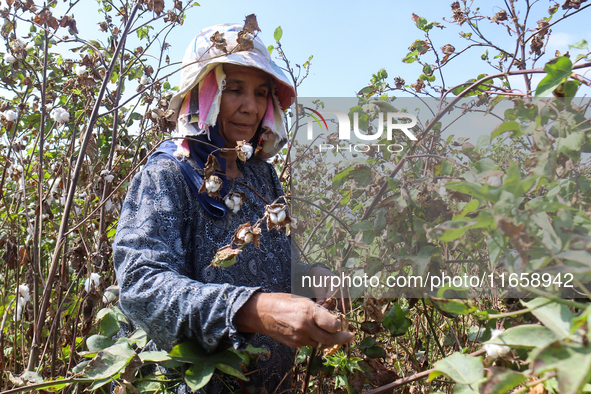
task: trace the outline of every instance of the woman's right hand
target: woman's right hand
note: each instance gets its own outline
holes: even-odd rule
[[[290,347],[312,346],[316,347],[320,343],[325,346],[348,343],[354,338],[354,334],[347,331],[339,331],[341,327],[341,322],[339,318],[309,299],[296,297],[285,293],[265,293],[257,292],[242,306],[235,316],[234,323],[238,331],[242,332],[263,334]]]

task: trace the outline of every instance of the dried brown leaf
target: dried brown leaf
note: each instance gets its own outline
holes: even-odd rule
[[[258,25],[257,19],[255,14],[251,14],[247,16],[246,15],[245,22],[243,29],[244,31],[252,34],[256,31],[261,31]]]

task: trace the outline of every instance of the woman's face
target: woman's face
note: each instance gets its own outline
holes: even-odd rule
[[[222,94],[220,111],[218,117],[219,129],[218,133],[225,139],[225,147],[236,147],[236,141],[250,141],[256,133],[265,113],[267,106],[267,98],[271,88],[269,75],[261,70],[249,67],[229,64],[224,64],[223,68],[226,75],[226,85]]]

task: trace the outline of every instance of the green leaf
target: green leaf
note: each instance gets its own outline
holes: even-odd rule
[[[164,383],[160,383],[152,381],[143,380],[139,380],[134,383],[134,387],[136,387],[140,393],[144,394],[153,393],[157,391],[160,392],[166,392],[163,388]]]
[[[386,352],[381,346],[375,345],[371,347],[364,350],[363,353],[367,356],[373,358],[384,358],[387,356]]]
[[[90,361],[84,372],[88,378],[97,380],[111,378],[127,365],[135,353],[129,344],[124,343],[114,345],[99,352],[95,358]]]
[[[269,45],[267,48],[267,49],[270,55],[271,53],[272,55],[273,49],[274,51],[274,47],[273,45]]]
[[[559,153],[563,153],[567,154],[570,152],[580,152],[584,143],[586,142],[586,136],[584,131],[576,131],[569,134],[566,138],[557,138],[557,149]]]
[[[584,250],[572,250],[568,251],[562,252],[556,255],[556,257],[561,259],[573,261],[583,264],[587,266],[591,266],[591,253]]]
[[[193,391],[197,391],[206,385],[210,380],[215,370],[215,365],[208,363],[199,363],[201,364],[196,364],[187,369],[184,379],[187,384]]]
[[[488,158],[484,158],[474,163],[473,166],[477,174],[481,174],[492,171],[497,168],[497,165],[492,159]]]
[[[374,337],[369,336],[364,339],[358,344],[356,346],[357,348],[362,349],[367,349],[375,345],[376,343],[376,341]]]
[[[468,300],[441,299],[432,299],[432,302],[440,309],[446,312],[456,314],[466,314],[471,313],[477,310],[477,307],[473,303]]]
[[[172,359],[168,354],[167,352],[163,351],[145,351],[147,352],[143,352],[139,353],[139,356],[143,363],[144,362],[153,362],[158,363],[170,360]]]
[[[149,30],[154,28],[148,25],[145,26],[141,27],[136,31],[136,33],[139,39],[149,38]]]
[[[510,131],[514,132],[512,136],[518,136],[521,134],[519,125],[517,122],[513,121],[508,121],[501,124],[492,132],[491,136],[491,140],[508,131]]]
[[[557,338],[553,331],[546,327],[539,325],[522,325],[513,327],[503,332],[493,339],[492,339],[484,343],[491,344],[506,345],[515,348],[522,348],[529,349],[537,347],[542,347],[556,340]]]
[[[360,231],[366,231],[373,230],[374,227],[372,223],[367,219],[361,222],[357,223],[356,223],[351,226],[351,232],[356,233]]]
[[[397,336],[404,335],[408,330],[412,323],[406,316],[405,312],[401,309],[398,303],[394,303],[385,315],[384,314],[382,325],[387,329],[388,329],[393,336]]]
[[[438,376],[445,375],[459,384],[470,385],[478,382],[484,377],[484,368],[482,362],[482,357],[472,357],[457,352],[435,363],[434,367],[434,371],[429,374],[429,381],[431,381]]]
[[[101,335],[93,335],[87,338],[86,344],[90,352],[98,352],[113,345],[115,342],[108,337]]]
[[[549,94],[567,78],[572,74],[572,62],[568,57],[562,56],[552,61],[548,62],[545,67],[544,70],[547,74],[540,82],[537,87],[535,97],[543,97]]]
[[[465,205],[463,209],[459,214],[454,216],[453,219],[454,221],[462,218],[466,215],[475,211],[479,206],[480,205],[479,200],[475,199],[472,199]]]
[[[351,172],[354,168],[352,165],[334,176],[332,180],[332,186],[333,190],[335,190],[341,187],[343,183],[345,183],[348,178],[349,172]]]
[[[279,26],[275,29],[274,34],[274,38],[277,42],[278,41],[282,38],[283,32],[281,26]]]
[[[493,202],[497,202],[503,189],[499,188],[492,188],[487,184],[483,185],[466,182],[449,182],[445,184],[446,189],[457,191],[477,198],[482,199]]]
[[[591,348],[572,343],[566,344],[557,341],[550,344],[536,354],[532,363],[533,373],[537,375],[546,372],[553,370],[557,371],[558,388],[561,394],[573,394],[580,393],[585,384],[591,379]]]
[[[502,394],[513,391],[511,390],[527,380],[527,378],[524,374],[508,369],[493,366],[489,368],[489,372],[492,376],[489,377],[482,391],[485,394]]]
[[[582,49],[586,49],[588,48],[588,44],[586,40],[583,39],[571,45],[569,45],[569,49],[571,48]]]
[[[562,304],[552,302],[548,299],[544,298],[537,298],[527,302],[521,301],[528,308],[536,308],[531,313],[543,324],[554,332],[557,338],[562,339],[567,338],[571,332],[571,321],[574,316],[568,307]]]
[[[135,344],[140,348],[141,348],[145,347],[149,339],[146,332],[143,329],[139,328],[128,338],[131,340],[131,344]]]

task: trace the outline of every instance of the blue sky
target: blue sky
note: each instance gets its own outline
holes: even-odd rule
[[[283,28],[282,45],[291,62],[301,64],[313,55],[312,66],[309,77],[299,88],[299,95],[311,97],[345,97],[353,95],[367,84],[372,74],[383,67],[389,72],[389,81],[398,74],[410,84],[420,73],[420,65],[401,63],[413,41],[423,37],[411,19],[413,12],[428,20],[443,22],[445,29],[433,29],[432,38],[437,48],[450,43],[459,50],[466,41],[458,36],[461,31],[468,31],[466,25],[460,26],[444,22],[442,18],[451,19],[451,1],[432,0],[402,1],[317,1],[302,0],[295,2],[225,0],[221,1],[203,0],[200,6],[191,11],[184,26],[178,29],[171,57],[181,57],[186,44],[199,29],[213,24],[231,22],[243,22],[245,14],[256,13],[261,29],[260,36],[267,45],[274,44],[273,33],[277,25]],[[547,49],[552,58],[556,49],[565,52],[569,45],[584,38],[591,43],[591,30],[588,21],[591,16],[591,11],[584,10],[565,23],[556,25]],[[445,68],[448,84],[460,83],[481,73],[493,73],[492,69],[478,57],[485,51],[481,48],[474,48],[464,58],[459,57]],[[488,31],[493,39],[505,44],[506,49],[514,49],[513,41],[504,27],[486,21],[482,23],[483,31]],[[479,5],[484,13],[492,15],[501,9],[493,5],[502,1],[476,1],[474,5]],[[554,2],[540,1],[535,5],[532,22],[547,14],[547,8]],[[520,78],[515,87],[523,86]],[[522,7],[525,2],[521,1],[516,4]],[[536,66],[543,67],[543,61]]]
[[[310,55],[314,56],[309,76],[299,88],[299,95],[303,97],[350,97],[367,85],[372,74],[384,67],[388,71],[390,84],[397,75],[403,77],[409,85],[421,74],[421,65],[401,63],[414,39],[424,38],[411,19],[413,12],[430,21],[443,22],[445,29],[433,28],[431,37],[437,49],[449,42],[459,51],[467,42],[458,36],[462,30],[468,32],[468,27],[444,22],[442,18],[451,19],[450,1],[432,0],[400,1],[382,0],[365,3],[350,0],[338,1],[320,1],[302,0],[295,2],[284,2],[264,0],[200,0],[201,6],[190,10],[183,26],[176,27],[167,41],[172,44],[168,54],[173,61],[181,61],[185,48],[198,31],[205,27],[220,23],[243,22],[245,15],[256,13],[261,29],[260,36],[267,45],[274,44],[273,33],[277,25],[283,28],[283,47],[292,64],[303,64]],[[563,23],[555,26],[547,50],[548,56],[536,65],[540,67],[559,50],[563,53],[568,50],[568,45],[584,39],[591,43],[590,10],[585,10]],[[479,58],[485,49],[474,48],[447,64],[444,70],[447,86],[456,85],[480,74],[495,72]],[[74,11],[81,37],[97,39],[106,42],[107,34],[97,31],[97,4],[91,0],[84,0],[84,4],[78,3]],[[504,48],[512,51],[515,44],[504,27],[485,21],[481,24],[483,31]],[[501,0],[474,0],[474,6],[480,6],[483,13],[492,15],[502,9],[493,4],[501,4]],[[534,22],[547,14],[548,7],[554,1],[537,0],[530,18]],[[523,82],[521,76],[514,81],[514,87],[523,89]],[[170,80],[171,85],[177,85],[179,77],[174,75]],[[54,15],[61,16],[59,9],[65,5],[60,1]],[[543,76],[539,74],[534,77],[534,87]],[[149,55],[158,56],[159,48],[154,48]],[[79,55],[71,53],[67,56],[78,61]],[[434,62],[431,52],[426,55],[430,62]],[[524,7],[525,1],[518,1],[517,6]],[[171,6],[172,0],[166,0],[167,8]]]

